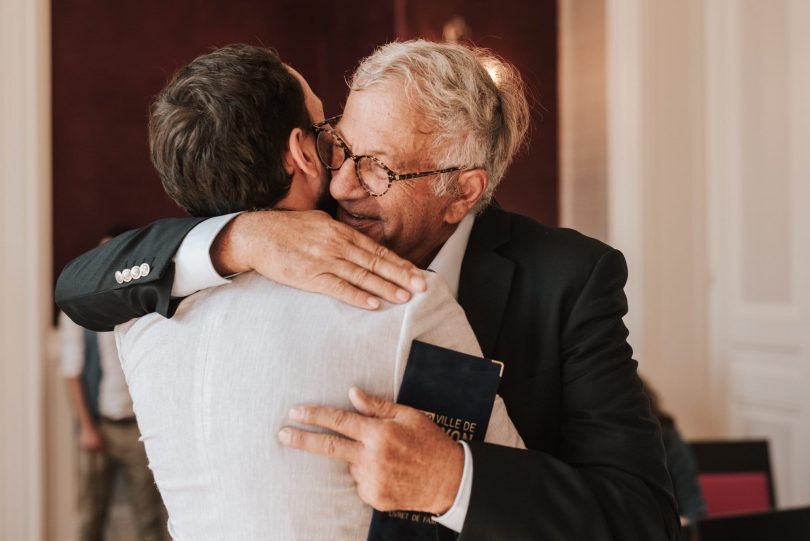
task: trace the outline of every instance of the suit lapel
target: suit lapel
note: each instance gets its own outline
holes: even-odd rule
[[[458,301],[463,308],[474,331],[485,356],[492,358],[512,284],[514,270],[514,263],[494,250],[510,241],[510,215],[496,206],[491,206],[477,218],[470,237],[464,258],[460,277]]]

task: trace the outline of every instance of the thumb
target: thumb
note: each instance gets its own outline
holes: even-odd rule
[[[398,405],[380,398],[368,394],[356,387],[352,387],[349,392],[349,397],[352,404],[359,413],[368,417],[385,418],[392,418],[396,416]]]

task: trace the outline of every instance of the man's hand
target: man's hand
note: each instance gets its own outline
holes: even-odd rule
[[[439,515],[446,513],[452,505],[459,487],[464,467],[464,450],[422,413],[415,409],[383,400],[366,394],[357,388],[352,388],[349,393],[350,400],[359,413],[318,406],[298,406],[290,411],[290,418],[297,422],[330,430],[338,434],[326,434],[286,427],[279,432],[279,440],[286,446],[343,460],[349,463],[349,471],[356,483],[358,494],[363,501],[380,511],[401,510],[423,511]]]
[[[289,211],[260,211],[243,213],[230,222],[220,233],[211,248],[211,258],[216,269],[222,276],[252,270],[272,280],[298,289],[325,294],[360,308],[375,309],[380,306],[380,298],[396,304],[410,300],[411,292],[424,291],[426,284],[421,272],[415,266],[364,235],[318,211],[297,212]]]
[[[103,447],[103,441],[97,428],[97,427],[91,424],[82,424],[79,435],[79,444],[82,449],[89,451],[100,451]]]

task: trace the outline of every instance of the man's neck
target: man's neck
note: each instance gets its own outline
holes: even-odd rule
[[[469,214],[460,222],[453,233],[444,243],[429,265],[429,269],[439,275],[445,282],[454,296],[457,296],[460,279],[461,268],[475,220],[474,214]]]
[[[421,269],[426,270],[428,268],[447,241],[458,228],[458,224],[447,224],[445,228],[442,229],[441,234],[438,238],[438,242],[426,253],[424,257],[419,257],[417,261],[411,261]]]

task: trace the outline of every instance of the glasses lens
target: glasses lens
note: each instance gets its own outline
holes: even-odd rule
[[[318,155],[323,164],[331,170],[339,169],[345,160],[345,153],[335,137],[327,130],[323,130],[318,133],[317,142],[317,149]]]
[[[368,157],[364,157],[359,160],[358,167],[359,176],[361,181],[369,191],[375,195],[382,195],[387,191],[390,185],[390,181],[387,170],[376,161]]]

